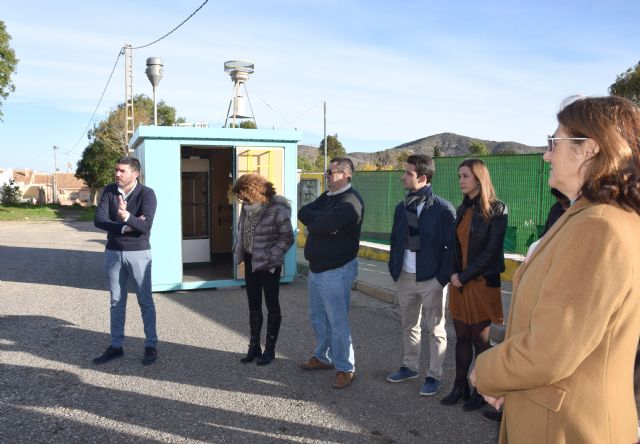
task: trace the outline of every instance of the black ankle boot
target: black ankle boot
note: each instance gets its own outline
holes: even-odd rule
[[[483,397],[474,389],[473,393],[470,399],[464,403],[462,407],[464,411],[471,411],[476,410],[483,406],[487,402],[485,402]]]
[[[439,401],[443,405],[453,405],[457,403],[461,399],[467,401],[470,397],[470,390],[467,381],[460,381],[456,380],[453,388],[450,394],[444,398]]]
[[[250,344],[246,356],[240,359],[242,363],[250,363],[256,358],[260,358],[262,355],[262,351],[260,345],[260,336],[263,320],[263,316],[261,311],[250,311]]]
[[[281,321],[281,315],[273,315],[269,314],[267,322],[267,334],[264,353],[262,355],[257,361],[257,365],[265,365],[270,363],[275,357],[275,347],[277,339],[279,332]]]

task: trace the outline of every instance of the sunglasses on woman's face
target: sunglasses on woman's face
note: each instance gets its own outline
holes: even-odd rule
[[[588,139],[589,138],[579,137],[555,137],[548,135],[547,138],[548,145],[547,146],[547,151],[552,152],[553,152],[555,145],[555,141],[558,140],[570,140],[583,141]]]

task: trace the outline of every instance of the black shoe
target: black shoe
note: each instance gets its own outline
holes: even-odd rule
[[[261,357],[257,361],[257,365],[266,365],[270,363],[275,357],[275,347],[277,340],[280,328],[281,322],[281,315],[273,315],[269,314],[267,321],[267,333],[266,337],[265,348],[263,352]]]
[[[142,363],[145,367],[146,366],[153,364],[156,360],[157,356],[157,351],[155,347],[145,347],[145,351],[142,359]]]
[[[259,342],[259,338],[251,336],[250,340],[250,344],[246,356],[240,359],[242,363],[248,363],[252,362],[256,358],[260,358],[262,355],[262,351]]]
[[[491,410],[487,410],[483,412],[483,419],[495,423],[501,423],[503,412],[501,411]]]
[[[275,351],[273,348],[269,349],[265,348],[264,352],[263,352],[261,357],[259,358],[258,359],[256,363],[261,366],[269,364],[274,358],[275,360]]]
[[[93,363],[97,365],[103,364],[117,358],[122,357],[124,353],[122,347],[116,348],[109,346],[103,354],[93,359]]]
[[[453,405],[457,403],[460,399],[467,400],[470,398],[470,391],[468,383],[465,381],[462,383],[456,382],[450,394],[444,398],[439,401],[443,405]]]
[[[465,411],[471,411],[476,410],[480,408],[486,404],[484,398],[474,389],[473,393],[470,399],[464,403],[462,409]]]
[[[251,363],[253,360],[262,356],[262,351],[260,345],[260,339],[263,320],[263,315],[261,311],[250,311],[249,323],[250,327],[250,344],[246,356],[240,359],[242,363]]]

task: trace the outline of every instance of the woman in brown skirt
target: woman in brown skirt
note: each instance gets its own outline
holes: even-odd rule
[[[492,322],[501,324],[503,320],[500,273],[505,270],[503,244],[507,223],[507,206],[497,199],[488,170],[484,162],[478,159],[467,159],[460,164],[458,171],[460,189],[464,196],[463,202],[457,210],[456,217],[456,238],[453,244],[453,263],[449,296],[449,307],[453,320],[457,338],[456,345],[456,377],[453,389],[449,395],[440,401],[445,405],[453,405],[461,399],[465,400],[463,410],[470,411],[480,408],[484,403],[483,399],[475,390],[471,396],[467,379],[475,348],[476,356],[489,348],[489,328]]]

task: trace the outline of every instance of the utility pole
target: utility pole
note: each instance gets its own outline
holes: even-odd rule
[[[56,151],[58,148],[57,146],[53,145],[54,163],[54,168],[52,180],[53,184],[52,189],[52,203],[55,204],[57,200],[57,190],[56,192],[57,186],[56,178],[57,164]]]
[[[135,127],[134,124],[134,114],[133,97],[132,82],[133,84],[132,48],[131,44],[125,44],[124,47],[125,69],[125,129],[126,127],[124,145],[127,153],[128,151],[128,143],[134,132]]]
[[[324,142],[324,170],[325,172],[328,168],[328,163],[327,155],[328,151],[327,142],[326,119],[326,101],[324,101],[323,104],[323,112],[324,118],[323,116],[324,128],[323,134]]]

